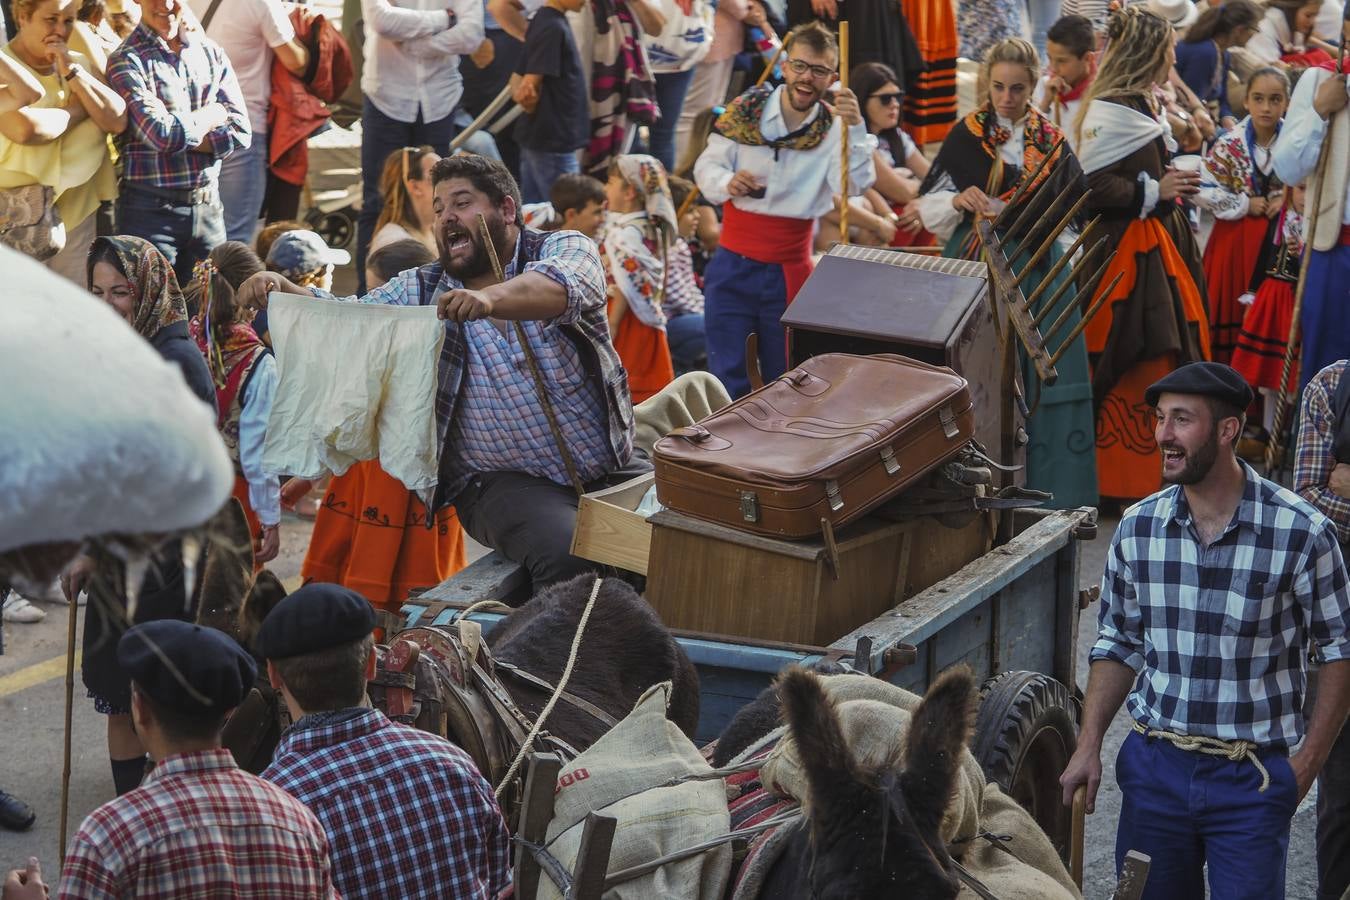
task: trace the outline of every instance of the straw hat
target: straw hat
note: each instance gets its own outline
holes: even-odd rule
[[[1145,7],[1169,22],[1175,31],[1185,31],[1195,22],[1199,15],[1195,3],[1190,0],[1147,0]]]

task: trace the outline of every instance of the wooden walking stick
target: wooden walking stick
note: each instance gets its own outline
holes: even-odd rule
[[[1265,461],[1267,478],[1276,471],[1276,466],[1283,454],[1283,437],[1289,405],[1286,391],[1296,350],[1301,338],[1301,310],[1306,290],[1307,278],[1320,215],[1322,195],[1325,188],[1327,167],[1331,156],[1330,148],[1332,128],[1329,122],[1322,141],[1317,166],[1317,196],[1309,198],[1313,203],[1311,212],[1307,217],[1303,252],[1286,348],[1276,395],[1276,403]],[[1343,41],[1338,52],[1334,77],[1340,77],[1345,55],[1345,46]]]
[[[841,204],[839,221],[840,241],[845,244],[849,244],[848,225],[849,196],[849,151],[848,124],[841,120]],[[840,20],[838,30],[839,52],[839,80],[841,89],[848,90],[848,70],[849,23],[845,20]]]
[[[75,597],[70,597],[68,609],[67,650],[65,687],[64,740],[59,835],[59,859],[64,860],[66,852],[72,749],[72,723],[76,629],[79,607]]]

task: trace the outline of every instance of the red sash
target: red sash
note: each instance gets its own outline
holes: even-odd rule
[[[814,221],[809,219],[799,219],[766,215],[742,210],[731,201],[723,205],[723,221],[720,246],[755,261],[782,265],[786,284],[786,301],[790,303],[812,270],[811,255]]]

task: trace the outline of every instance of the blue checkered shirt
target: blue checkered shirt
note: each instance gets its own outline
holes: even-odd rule
[[[1246,484],[1240,505],[1224,533],[1207,547],[1200,543],[1183,489],[1173,485],[1132,506],[1122,517],[1107,554],[1097,641],[1090,653],[1092,661],[1108,659],[1130,666],[1139,676],[1127,703],[1130,714],[1143,726],[1185,734],[1248,741],[1270,749],[1289,749],[1304,736],[1302,709],[1310,641],[1318,646],[1327,661],[1350,658],[1350,596],[1344,564],[1332,522],[1295,494],[1261,477],[1245,464]]]
[[[300,800],[320,820],[331,846],[333,884],[343,897],[398,898],[428,897],[449,900],[493,900],[510,886],[510,836],[490,785],[463,751],[441,737],[393,722],[377,710],[356,708],[304,717],[283,735],[273,761],[261,776]]]
[[[174,54],[163,39],[142,22],[109,57],[107,73],[109,83],[127,102],[128,126],[117,142],[122,156],[122,179],[164,189],[195,189],[215,184],[223,157],[251,145],[252,133],[242,93],[225,52],[197,28],[183,25],[181,54]],[[205,133],[193,123],[192,114],[212,103],[221,103],[230,115],[225,125]],[[193,149],[205,141],[203,151]]]
[[[567,289],[567,309],[555,319],[521,322],[547,385],[559,426],[583,482],[591,482],[627,464],[632,448],[632,412],[626,377],[612,349],[606,314],[605,280],[595,243],[576,231],[560,231],[543,235],[525,232],[503,270],[507,278],[532,271],[547,276]],[[476,472],[520,471],[570,486],[570,481],[537,395],[535,384],[512,326],[501,330],[491,320],[475,320],[460,325],[449,321],[438,377],[437,413],[442,465],[434,508],[454,498]],[[435,264],[403,272],[359,301],[398,305],[430,305],[441,292],[464,287]],[[563,329],[569,329],[613,357],[614,370],[607,380],[588,375],[580,347]],[[524,235],[542,242],[534,254],[522,254]]]

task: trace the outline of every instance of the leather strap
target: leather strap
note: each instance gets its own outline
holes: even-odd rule
[[[758,355],[758,336],[756,332],[752,332],[747,336],[745,344],[745,353],[747,377],[752,390],[758,390],[763,387],[764,383]]]
[[[204,32],[206,30],[223,0],[212,0],[207,10],[201,19],[200,24]]]
[[[614,727],[618,724],[616,720],[604,711],[584,699],[565,690],[560,693],[560,698],[577,708],[587,713],[610,728]],[[555,686],[544,680],[508,663],[497,661],[496,665],[498,669],[538,688],[550,694],[556,690]]]

